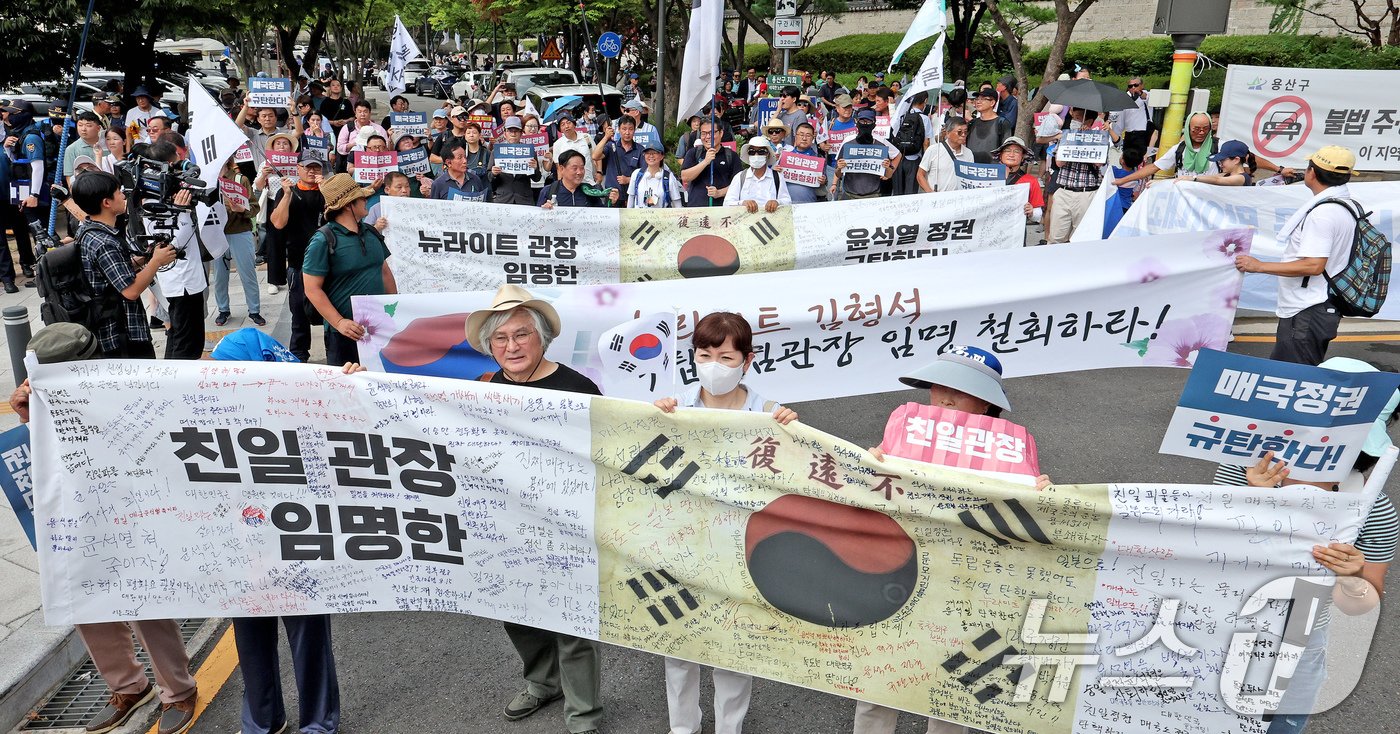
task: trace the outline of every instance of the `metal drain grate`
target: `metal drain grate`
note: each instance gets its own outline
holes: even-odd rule
[[[109,698],[109,692],[105,682],[89,656],[74,671],[68,680],[39,707],[29,720],[23,723],[18,731],[42,731],[72,729],[82,730],[86,725],[106,704]],[[183,640],[187,645],[204,623],[204,619],[177,620]],[[149,656],[137,641],[135,647],[137,661],[147,668],[147,678],[154,683]]]

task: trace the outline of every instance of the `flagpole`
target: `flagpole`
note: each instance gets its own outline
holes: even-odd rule
[[[57,184],[62,173],[62,165],[63,153],[67,145],[70,122],[76,112],[75,106],[81,67],[84,58],[94,7],[95,0],[88,0],[86,14],[73,74],[68,102],[68,117],[65,121],[60,138],[58,162],[53,179]],[[57,213],[60,205],[58,199],[51,199],[48,226],[47,230],[50,237],[56,236]]]

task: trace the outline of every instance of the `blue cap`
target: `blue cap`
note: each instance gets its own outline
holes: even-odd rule
[[[447,110],[439,108],[433,112],[432,118],[437,119],[448,119],[448,114]]]
[[[874,110],[870,108],[862,108],[856,113],[855,120],[863,120],[867,119],[873,122],[878,118]]]
[[[280,343],[263,332],[251,327],[247,327],[224,336],[211,352],[211,359],[223,361],[252,361],[300,363],[299,359]]]
[[[1210,161],[1217,164],[1228,158],[1239,158],[1243,159],[1249,155],[1249,148],[1244,142],[1237,140],[1229,140],[1220,145],[1217,153],[1209,158]]]
[[[899,379],[903,384],[919,389],[928,389],[935,384],[954,389],[1006,410],[1010,410],[1010,404],[1002,386],[1002,365],[994,354],[976,347],[955,345],[940,355],[934,363],[918,369]]]
[[[637,73],[630,73],[629,76],[630,79],[639,79],[639,74]]]

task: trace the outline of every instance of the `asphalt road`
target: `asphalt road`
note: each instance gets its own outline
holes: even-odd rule
[[[386,613],[337,616],[334,633],[343,705],[342,733],[353,734],[412,732],[469,732],[485,734],[558,734],[565,731],[559,702],[522,722],[504,722],[500,710],[519,688],[519,662],[497,621],[437,613]],[[1014,410],[1006,416],[1029,427],[1036,436],[1042,466],[1059,482],[1146,481],[1208,483],[1213,467],[1205,462],[1157,454],[1157,447],[1188,372],[1181,370],[1143,368],[1073,373],[1011,380],[1007,386]],[[604,645],[605,731],[611,734],[658,734],[668,731],[661,658]],[[1400,662],[1388,652],[1398,646],[1395,609],[1385,608],[1367,670],[1357,691],[1337,708],[1314,718],[1309,734],[1400,731],[1400,706],[1394,693]],[[759,679],[745,729],[748,733],[850,732],[853,705],[849,700]],[[916,390],[793,405],[804,422],[863,445],[878,443],[887,415],[901,403],[922,398]],[[191,731],[197,734],[239,732],[240,676],[235,672]],[[1330,354],[1361,358],[1389,371],[1400,367],[1400,343],[1338,343]],[[289,711],[295,712],[296,693],[284,645],[284,685]],[[1266,357],[1270,344],[1234,344],[1232,350]],[[923,732],[923,725],[909,714],[901,718],[899,733]],[[707,679],[702,701],[712,700]]]

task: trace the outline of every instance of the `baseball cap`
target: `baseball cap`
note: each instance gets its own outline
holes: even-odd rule
[[[634,72],[629,74],[629,79],[639,79],[639,74]]]
[[[299,164],[305,166],[313,166],[323,167],[324,163],[312,149],[308,148],[303,150],[299,160]]]
[[[623,109],[631,109],[640,110],[644,108],[644,105],[639,98],[633,98],[623,105]]]
[[[523,129],[523,124],[520,117],[516,116],[507,117],[501,129]]]
[[[96,167],[96,163],[91,156],[84,155],[80,155],[75,157],[73,164],[74,172],[80,169],[85,165]]]
[[[100,355],[98,340],[92,332],[80,324],[68,322],[61,322],[44,327],[30,339],[27,349],[35,353],[37,361],[41,364],[50,364],[90,359]]]
[[[270,336],[252,327],[247,327],[228,334],[221,339],[210,353],[212,359],[220,361],[252,361],[298,363],[300,361],[284,346]]]
[[[432,118],[437,119],[444,119],[448,118],[448,111],[443,109],[437,109],[432,113]]]
[[[576,122],[575,116],[569,112],[565,111],[554,114],[555,122],[560,121],[567,120],[571,122]]]
[[[461,116],[466,114],[466,109],[459,105],[453,107],[450,113],[452,117],[456,117]]]
[[[1374,457],[1380,457],[1392,444],[1386,426],[1387,420],[1400,404],[1400,391],[1396,391],[1391,396],[1373,425],[1362,448],[1362,452]],[[1340,357],[1331,357],[1317,366],[1324,368],[1342,372],[1354,373],[1379,372],[1377,368],[1366,362],[1352,358]]]
[[[876,72],[874,76],[874,78],[879,79],[884,79],[886,76],[885,72],[881,71],[882,72]]]
[[[665,150],[660,141],[656,139],[656,136],[648,135],[643,143],[643,152],[652,151],[660,152],[664,154]]]
[[[1248,147],[1244,142],[1237,140],[1229,140],[1220,145],[1217,153],[1209,158],[1210,161],[1217,164],[1228,158],[1244,158],[1249,155],[1249,151]]]
[[[982,89],[970,95],[975,98],[982,98],[996,100],[998,96],[994,89]]]
[[[874,110],[870,108],[863,108],[856,113],[855,119],[860,120],[869,120],[873,122],[876,120],[876,115]]]
[[[956,345],[938,356],[937,360],[900,378],[901,383],[919,389],[928,389],[935,384],[954,389],[1006,410],[1010,410],[1009,400],[1005,394],[1002,383],[1002,365],[994,354],[976,347]]]
[[[1354,172],[1355,162],[1355,155],[1350,149],[1340,146],[1331,145],[1321,148],[1308,158],[1309,162],[1319,169],[1333,173],[1350,174]]]

